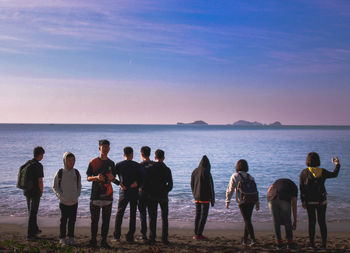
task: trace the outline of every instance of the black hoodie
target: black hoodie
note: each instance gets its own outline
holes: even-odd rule
[[[191,181],[191,187],[192,191],[195,201],[210,201],[212,206],[214,206],[215,200],[214,184],[213,181],[210,171],[211,166],[210,165],[209,159],[204,155],[201,160],[198,167],[192,172]]]

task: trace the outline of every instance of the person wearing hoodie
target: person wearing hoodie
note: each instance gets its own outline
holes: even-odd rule
[[[208,238],[202,235],[206,222],[209,210],[209,203],[213,207],[215,203],[215,198],[214,185],[211,173],[210,172],[211,165],[209,160],[205,154],[201,160],[197,168],[192,172],[191,179],[191,187],[195,202],[196,209],[195,226],[194,234],[193,239],[198,240],[207,240]]]
[[[339,173],[340,167],[339,159],[337,157],[333,158],[333,163],[335,164],[335,168],[333,172],[320,168],[320,157],[316,152],[312,152],[307,155],[306,164],[307,168],[302,171],[300,175],[300,195],[303,208],[307,210],[308,215],[308,219],[309,227],[308,225],[309,233],[310,247],[315,248],[314,239],[315,235],[316,217],[317,212],[317,218],[320,229],[322,239],[322,243],[321,248],[326,248],[327,240],[326,212],[327,204],[327,194],[324,183],[327,178],[333,178],[337,177]]]
[[[254,179],[248,172],[248,164],[246,160],[242,159],[236,163],[236,172],[232,175],[226,191],[226,208],[229,208],[229,204],[233,194],[234,190],[236,194],[236,201],[238,204],[245,223],[243,241],[242,239],[242,244],[245,245],[247,244],[248,236],[249,234],[251,238],[251,246],[255,245],[256,243],[253,226],[251,220],[253,210],[255,205],[258,212],[259,208],[259,202],[258,195],[255,202],[250,201],[246,201],[243,199],[239,189],[244,181],[251,182],[256,186]]]
[[[75,161],[75,157],[73,153],[67,152],[63,154],[63,168],[57,171],[54,179],[53,190],[60,201],[59,207],[61,211],[60,228],[60,232],[59,236],[60,240],[60,244],[64,245],[68,244],[70,245],[74,245],[74,230],[76,219],[78,204],[78,199],[80,195],[81,191],[81,179],[80,174],[78,170],[74,168]],[[68,240],[66,240],[66,232],[67,220],[68,222]]]

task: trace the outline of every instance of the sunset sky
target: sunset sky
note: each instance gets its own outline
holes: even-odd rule
[[[159,0],[109,0],[55,0],[0,0],[0,123],[39,123],[174,124],[178,122],[190,122],[201,119],[211,124],[231,124],[239,119],[266,123],[280,121],[284,124],[350,125],[350,0],[245,1]]]

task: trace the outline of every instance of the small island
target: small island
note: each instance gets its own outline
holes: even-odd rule
[[[258,126],[270,126],[274,127],[278,126],[282,126],[282,124],[278,121],[275,122],[270,124],[263,124],[259,122],[256,121],[252,122],[246,121],[244,120],[240,120],[232,124],[235,126],[255,126],[253,127]]]
[[[198,121],[195,121],[191,123],[186,123],[178,122],[177,125],[207,125],[209,124],[201,120],[196,120]]]

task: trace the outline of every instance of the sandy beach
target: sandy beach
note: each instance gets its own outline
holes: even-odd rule
[[[0,251],[5,252],[27,252],[40,250],[40,252],[93,252],[97,251],[102,252],[195,252],[278,252],[282,251],[295,252],[316,252],[308,247],[307,231],[304,223],[300,227],[294,234],[295,241],[297,245],[297,249],[289,250],[285,249],[279,250],[275,248],[273,231],[270,228],[270,224],[256,224],[255,228],[258,245],[250,246],[241,246],[242,224],[221,224],[209,223],[204,234],[210,239],[207,241],[197,241],[192,239],[193,231],[191,223],[181,224],[170,226],[169,235],[170,245],[163,245],[159,237],[162,231],[158,230],[157,244],[151,246],[137,240],[133,243],[126,242],[124,235],[119,242],[112,242],[112,236],[114,227],[112,223],[109,232],[108,242],[112,248],[108,249],[91,248],[88,245],[90,237],[90,228],[85,221],[75,228],[76,245],[73,247],[68,246],[62,247],[58,244],[58,219],[53,219],[45,224],[50,226],[40,226],[42,232],[40,236],[40,240],[33,242],[26,242],[26,227],[23,222],[25,218],[17,220],[16,224],[9,218],[6,223],[2,217],[0,224]],[[317,252],[350,252],[350,245],[349,226],[345,224],[338,224],[329,223],[328,246],[327,250],[317,250]],[[122,233],[125,235],[127,231],[126,225],[128,221],[124,220],[123,229]],[[316,246],[320,246],[320,239],[317,235],[316,242]],[[140,235],[138,227],[134,237],[136,238]],[[53,225],[55,220],[57,225]]]

